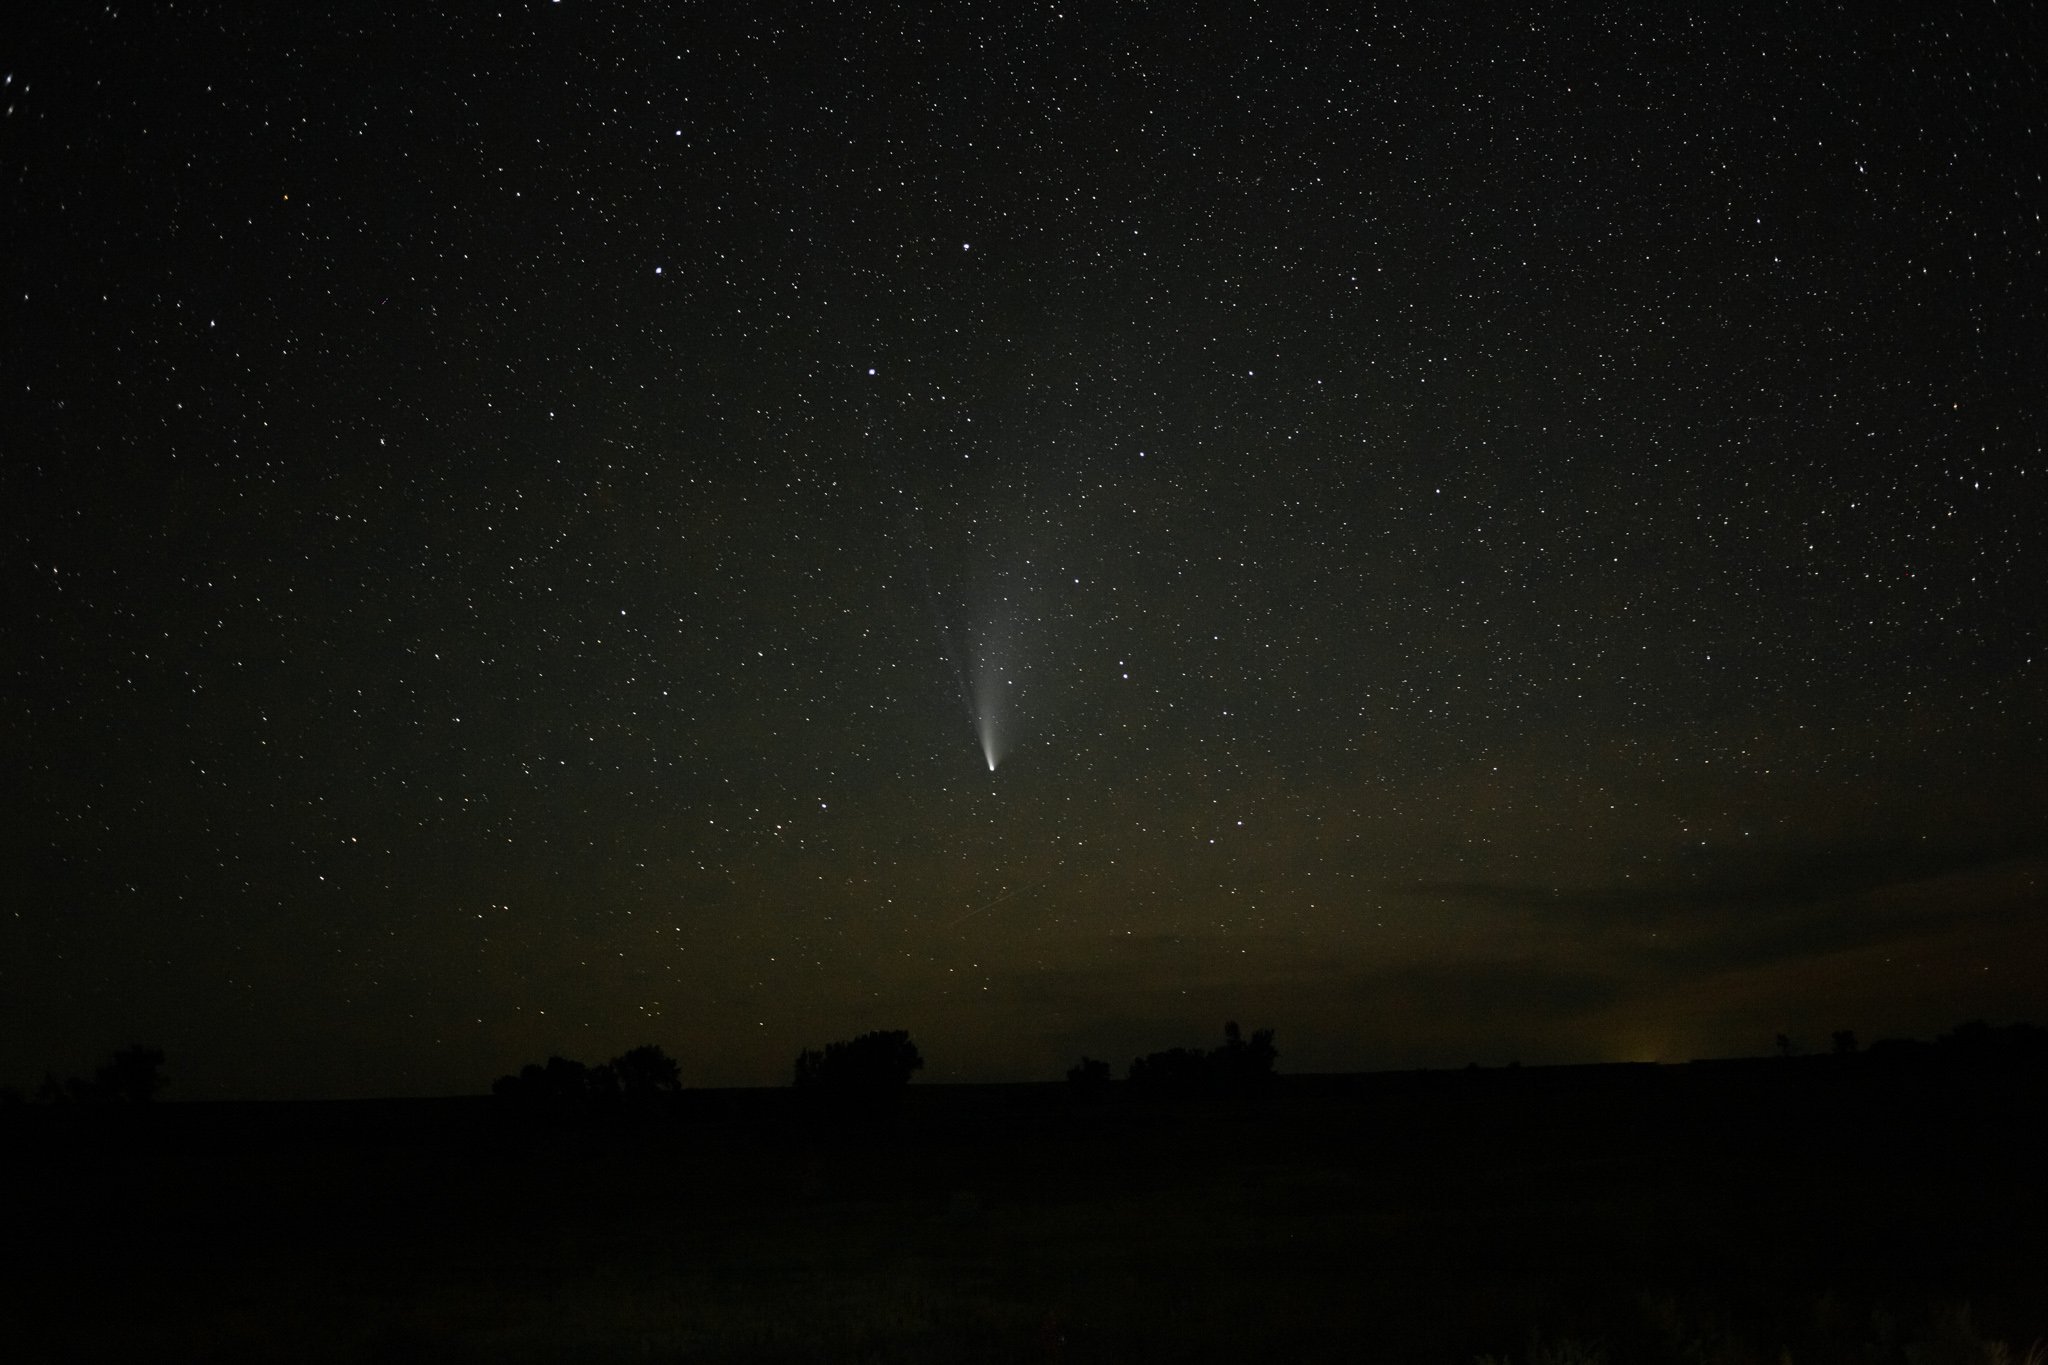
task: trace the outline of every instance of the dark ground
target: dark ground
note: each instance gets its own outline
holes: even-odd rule
[[[1384,1361],[1835,1362],[1992,1362],[2048,1333],[2048,1210],[2041,1153],[2048,1096],[2040,1070],[1818,1060],[1286,1078],[1262,1102],[1154,1106],[1113,1088],[1100,1105],[1077,1104],[1062,1086],[912,1087],[895,1113],[827,1124],[797,1108],[791,1091],[693,1092],[663,1115],[569,1124],[533,1121],[480,1100],[301,1105],[223,1104],[0,1112],[10,1187],[0,1233],[10,1273],[0,1357],[25,1360]]]

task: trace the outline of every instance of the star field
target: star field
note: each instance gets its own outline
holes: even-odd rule
[[[781,1084],[798,1049],[875,1028],[909,1028],[934,1079],[1053,1079],[1072,1061],[1208,1039],[1225,1017],[1277,1028],[1284,1070],[1685,1057],[1766,1050],[1773,1036],[1928,1034],[1969,1017],[2041,1018],[2047,977],[2044,706],[2044,28],[2023,6],[1666,16],[1604,6],[1355,15],[1345,8],[654,6],[567,2],[228,15],[186,7],[78,9],[0,45],[4,253],[5,892],[0,945],[0,1080],[25,1086],[138,1038],[165,1048],[178,1096],[455,1093],[555,1051],[591,1060],[659,1041],[693,1084]]]

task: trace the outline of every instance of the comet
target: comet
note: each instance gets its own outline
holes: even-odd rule
[[[977,594],[982,610],[948,611],[940,593],[934,590],[928,568],[919,564],[924,596],[946,661],[952,673],[962,711],[989,772],[994,774],[1015,740],[1014,709],[1018,701],[1020,669],[1024,663],[1022,617],[1015,587],[1000,582],[1009,575],[994,573]]]
[[[992,774],[1008,751],[1007,735],[1013,701],[1015,634],[1008,611],[1001,609],[989,612],[980,631],[979,647],[972,658],[969,694],[969,714],[984,758]]]

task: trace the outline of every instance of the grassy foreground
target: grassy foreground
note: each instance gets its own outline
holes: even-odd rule
[[[914,1087],[893,1112],[844,1121],[804,1113],[787,1092],[697,1092],[655,1117],[569,1125],[518,1121],[481,1100],[329,1105],[162,1105],[136,1111],[0,1113],[9,1169],[24,1174],[0,1234],[12,1273],[1,1354],[21,1360],[420,1361],[1475,1361],[1941,1365],[2022,1360],[2048,1327],[2041,1076],[1767,1062],[1709,1067],[1564,1069],[1287,1079],[1260,1104],[1142,1105],[1115,1088],[1101,1105],[1077,1105],[1061,1087]]]

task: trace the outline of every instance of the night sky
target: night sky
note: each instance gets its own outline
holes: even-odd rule
[[[1225,1018],[1276,1028],[1282,1071],[1686,1058],[1936,1032],[1969,1018],[2048,1020],[2048,257],[2048,26],[2031,6],[1410,6],[566,4],[51,5],[0,33],[0,625],[0,1080],[26,1089],[138,1040],[165,1049],[172,1098],[476,1093],[523,1062],[662,1043],[694,1084],[785,1084],[797,1049],[876,1028],[909,1028],[935,1081],[1054,1079],[1074,1060],[1217,1042]]]

